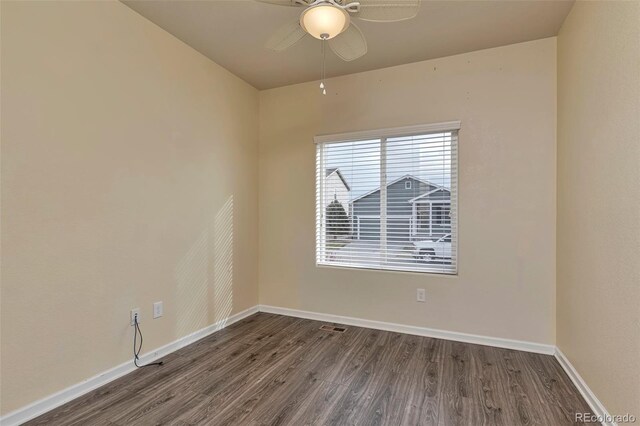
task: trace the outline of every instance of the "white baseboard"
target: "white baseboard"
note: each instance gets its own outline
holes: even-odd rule
[[[559,363],[570,378],[583,397],[597,417],[603,420],[602,425],[607,426],[616,426],[617,424],[611,420],[611,416],[604,406],[595,395],[568,359],[557,346],[554,354]]]
[[[0,420],[0,425],[5,426],[19,425],[85,394],[137,369],[130,360],[113,368],[85,380],[3,416]],[[142,365],[148,363],[165,356],[253,314],[258,312],[258,306],[254,306],[215,323],[154,350],[147,352],[140,357]]]
[[[321,321],[338,323],[355,326],[422,336],[482,345],[504,348],[550,355],[555,353],[555,346],[546,344],[478,335],[421,327],[343,316],[284,308],[266,305],[259,305],[259,311],[264,312],[297,317]]]

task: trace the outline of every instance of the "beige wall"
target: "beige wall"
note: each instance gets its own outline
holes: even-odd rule
[[[131,359],[133,332],[128,323],[130,307],[142,308],[145,349],[151,350],[257,303],[257,211],[258,95],[257,91],[118,2],[2,2],[2,367],[2,413],[6,413]],[[164,300],[165,316],[152,321],[152,301]]]
[[[260,300],[263,304],[550,344],[555,342],[556,92],[556,42],[553,38],[330,79],[327,96],[320,95],[317,81],[260,92],[260,273]],[[459,149],[459,276],[455,277],[315,267],[314,249],[315,157],[313,135],[446,121],[462,120]],[[427,288],[427,303],[415,303],[417,287]]]
[[[631,413],[640,418],[640,31],[640,2],[586,2],[578,1],[563,25],[558,40],[558,196],[557,344],[603,403],[612,414]]]

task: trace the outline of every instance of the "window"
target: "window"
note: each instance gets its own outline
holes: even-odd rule
[[[460,122],[447,123],[316,137],[317,150],[316,167],[317,184],[316,205],[316,261],[317,265],[450,274],[457,274],[457,136]]]

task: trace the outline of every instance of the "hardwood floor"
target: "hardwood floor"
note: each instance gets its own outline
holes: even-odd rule
[[[550,356],[348,326],[343,334],[320,330],[321,322],[263,313],[258,313],[164,358],[165,365],[140,369],[27,423],[31,425],[251,425],[553,425],[574,425],[574,413],[591,411],[556,360]]]

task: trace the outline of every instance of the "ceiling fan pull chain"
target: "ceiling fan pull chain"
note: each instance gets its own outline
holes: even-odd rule
[[[326,90],[324,80],[325,82],[326,71],[325,73],[326,65],[325,67],[326,61],[326,48],[325,46],[327,38],[323,36],[321,44],[322,61],[321,72],[321,80],[320,87],[323,95],[326,95]]]

